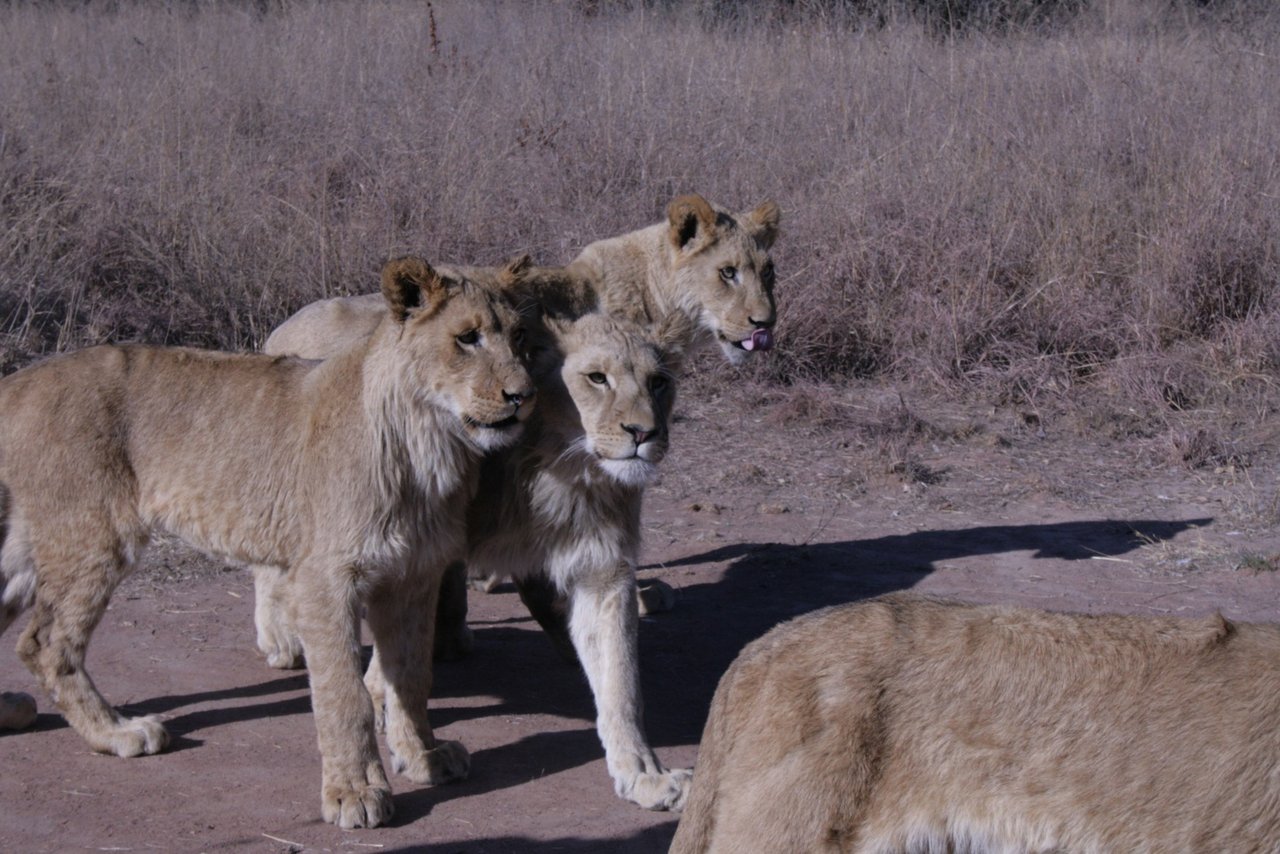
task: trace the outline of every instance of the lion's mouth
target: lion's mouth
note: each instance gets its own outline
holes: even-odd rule
[[[492,422],[483,422],[465,415],[464,420],[467,425],[473,428],[482,429],[488,429],[500,431],[519,425],[521,423],[516,413],[503,419]]]
[[[747,351],[766,351],[772,349],[774,345],[774,338],[770,328],[756,328],[750,337],[740,340],[728,341],[735,347]]]

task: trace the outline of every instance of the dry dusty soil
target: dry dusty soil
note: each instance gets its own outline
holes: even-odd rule
[[[852,390],[832,399],[723,396],[705,386],[685,397],[662,482],[650,490],[642,578],[663,578],[680,593],[674,610],[643,620],[641,638],[647,729],[663,761],[676,767],[694,764],[701,727],[717,680],[740,647],[778,622],[814,609],[908,587],[947,596],[1066,610],[1198,615],[1218,608],[1231,619],[1276,620],[1280,615],[1273,437],[1259,430],[1185,463],[1167,429],[1095,429],[1016,409],[952,410],[913,400],[907,410],[892,390]],[[175,737],[169,753],[131,760],[95,755],[51,708],[12,653],[17,627],[5,635],[0,687],[37,694],[42,710],[34,729],[0,736],[0,851],[655,852],[667,848],[677,817],[643,811],[614,797],[592,725],[593,705],[583,677],[558,658],[508,587],[470,595],[476,646],[469,660],[439,666],[433,720],[442,736],[464,741],[474,757],[470,780],[430,789],[394,777],[396,815],[392,826],[344,833],[319,819],[319,760],[304,673],[270,670],[254,648],[249,575],[163,543],[115,597],[90,650],[91,671],[107,697],[132,713],[159,714]]]

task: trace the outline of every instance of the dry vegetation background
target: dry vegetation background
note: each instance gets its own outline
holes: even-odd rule
[[[589,241],[657,221],[671,196],[692,190],[741,209],[774,197],[785,211],[784,236],[777,246],[783,346],[756,378],[801,387],[870,376],[999,401],[1120,398],[1127,406],[1181,409],[1242,403],[1266,415],[1280,369],[1280,18],[1267,2],[1181,3],[1168,0],[791,2],[292,2],[4,3],[0,12],[0,354],[5,371],[50,351],[113,339],[251,348],[292,311],[318,297],[373,290],[381,260],[410,250],[441,261],[490,264],[525,250],[544,262],[565,261]]]

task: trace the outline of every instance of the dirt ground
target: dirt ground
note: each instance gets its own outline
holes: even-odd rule
[[[1274,437],[1256,427],[1230,439],[1235,450],[1183,462],[1177,430],[1085,430],[1075,421],[1010,409],[906,406],[892,389],[854,389],[835,397],[723,399],[704,386],[682,407],[662,482],[649,492],[642,578],[662,578],[679,590],[675,610],[643,620],[641,642],[647,729],[662,759],[671,766],[690,766],[717,678],[743,645],[780,621],[820,607],[905,588],[978,601],[1017,603],[1066,610],[1198,615],[1218,608],[1231,619],[1272,621],[1280,617],[1280,538],[1276,532]],[[304,673],[271,671],[254,648],[249,575],[163,543],[117,594],[90,651],[91,672],[108,697],[131,712],[159,714],[175,738],[168,753],[130,760],[95,755],[63,722],[11,652],[18,627],[6,634],[0,661],[0,687],[37,694],[42,713],[34,730],[0,736],[0,851],[200,851],[653,852],[667,849],[677,816],[643,811],[614,797],[592,725],[592,702],[583,677],[557,657],[507,586],[492,594],[470,594],[476,649],[467,661],[439,665],[433,719],[441,736],[463,740],[474,758],[470,780],[434,789],[392,777],[397,812],[392,826],[344,833],[319,819],[319,762]]]

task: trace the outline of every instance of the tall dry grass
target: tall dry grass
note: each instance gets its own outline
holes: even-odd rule
[[[781,381],[888,375],[1015,395],[1117,382],[1131,393],[1194,402],[1280,376],[1280,16],[1238,3],[1218,14],[1162,0],[1101,0],[1053,26],[967,28],[949,38],[903,3],[756,3],[730,16],[713,3],[281,3],[4,4],[0,9],[0,340],[6,367],[53,349],[117,338],[247,348],[307,300],[372,289],[381,260],[409,250],[443,261],[487,264],[524,250],[547,262],[567,259],[589,241],[657,221],[671,196],[692,190],[742,208],[771,196],[784,208],[784,235],[777,247],[782,349],[762,374]]]

